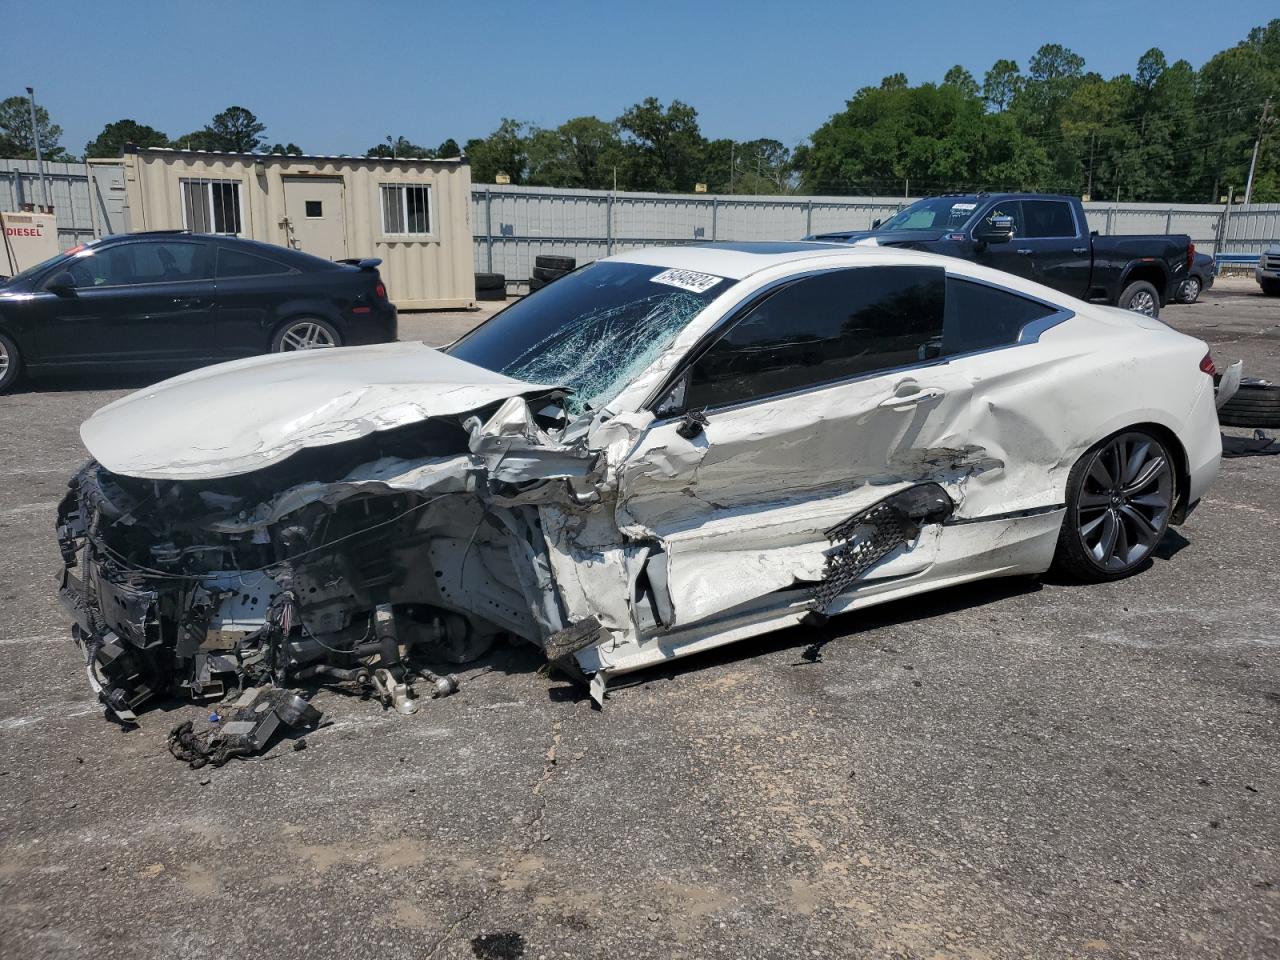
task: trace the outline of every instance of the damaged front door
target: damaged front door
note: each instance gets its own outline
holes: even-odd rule
[[[656,418],[628,457],[620,479],[618,523],[629,538],[650,544],[638,589],[650,596],[660,630],[682,627],[771,595],[785,603],[789,588],[822,580],[829,528],[888,495],[917,482],[935,480],[953,488],[978,453],[964,445],[970,382],[941,359],[945,286],[945,270],[930,266],[872,266],[817,272],[759,294],[697,351],[658,401]],[[928,567],[937,529],[887,556],[877,568],[903,576]],[[645,617],[637,601],[637,618],[643,628]]]

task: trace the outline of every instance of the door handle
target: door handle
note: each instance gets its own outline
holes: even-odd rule
[[[1034,252],[1031,248],[1020,248],[1016,250],[1017,254],[1025,256],[1030,255]]]
[[[1072,253],[1079,255],[1085,254],[1089,251],[1087,247],[1076,247],[1072,249]]]
[[[880,402],[878,406],[883,409],[901,409],[918,404],[925,401],[939,398],[945,396],[945,391],[938,388],[924,388],[917,392],[903,396],[894,395]]]

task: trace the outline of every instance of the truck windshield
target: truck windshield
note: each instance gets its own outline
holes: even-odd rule
[[[917,201],[880,226],[878,230],[961,230],[974,214],[978,205],[975,200],[963,197],[934,197]]]
[[[565,405],[572,416],[603,407],[656,358],[681,330],[715,298],[730,288],[736,281],[693,271],[619,262],[596,262],[558,280],[507,308],[451,346],[446,353],[513,378],[544,385],[562,385],[574,390]]]

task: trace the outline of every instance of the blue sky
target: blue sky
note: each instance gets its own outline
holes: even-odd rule
[[[64,128],[63,144],[78,153],[107,121],[130,117],[176,136],[200,127],[227,104],[247,106],[267,124],[267,136],[318,153],[356,153],[394,133],[426,146],[485,135],[506,115],[548,126],[585,113],[611,119],[642,97],[679,98],[697,107],[706,136],[745,139],[772,136],[794,146],[827,118],[858,88],[900,70],[914,83],[939,79],[956,62],[979,78],[997,57],[1010,57],[1023,66],[1042,42],[1065,43],[1104,75],[1131,71],[1150,45],[1197,65],[1280,12],[1273,1],[1234,0],[1226,17],[1202,0],[1053,0],[1049,2],[805,2],[605,3],[489,0],[467,3],[260,0],[253,2],[64,0],[23,5],[5,19],[22,37],[8,31],[0,64],[0,97],[36,86],[38,100]]]

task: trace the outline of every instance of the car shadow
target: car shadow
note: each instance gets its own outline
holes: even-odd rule
[[[848,640],[882,627],[926,621],[996,601],[1038,592],[1042,587],[1040,581],[1027,577],[1008,577],[961,585],[884,603],[875,607],[843,614],[820,625],[799,625],[733,643],[629,674],[611,681],[609,690],[616,691],[661,680],[673,680],[685,674],[766,655],[794,651],[797,659],[789,666],[802,668],[821,663],[825,646],[836,640]]]
[[[53,374],[36,377],[24,377],[9,391],[9,395],[35,395],[51,393],[66,393],[117,390],[138,390],[152,385],[183,371],[176,370],[167,372],[67,374]]]

